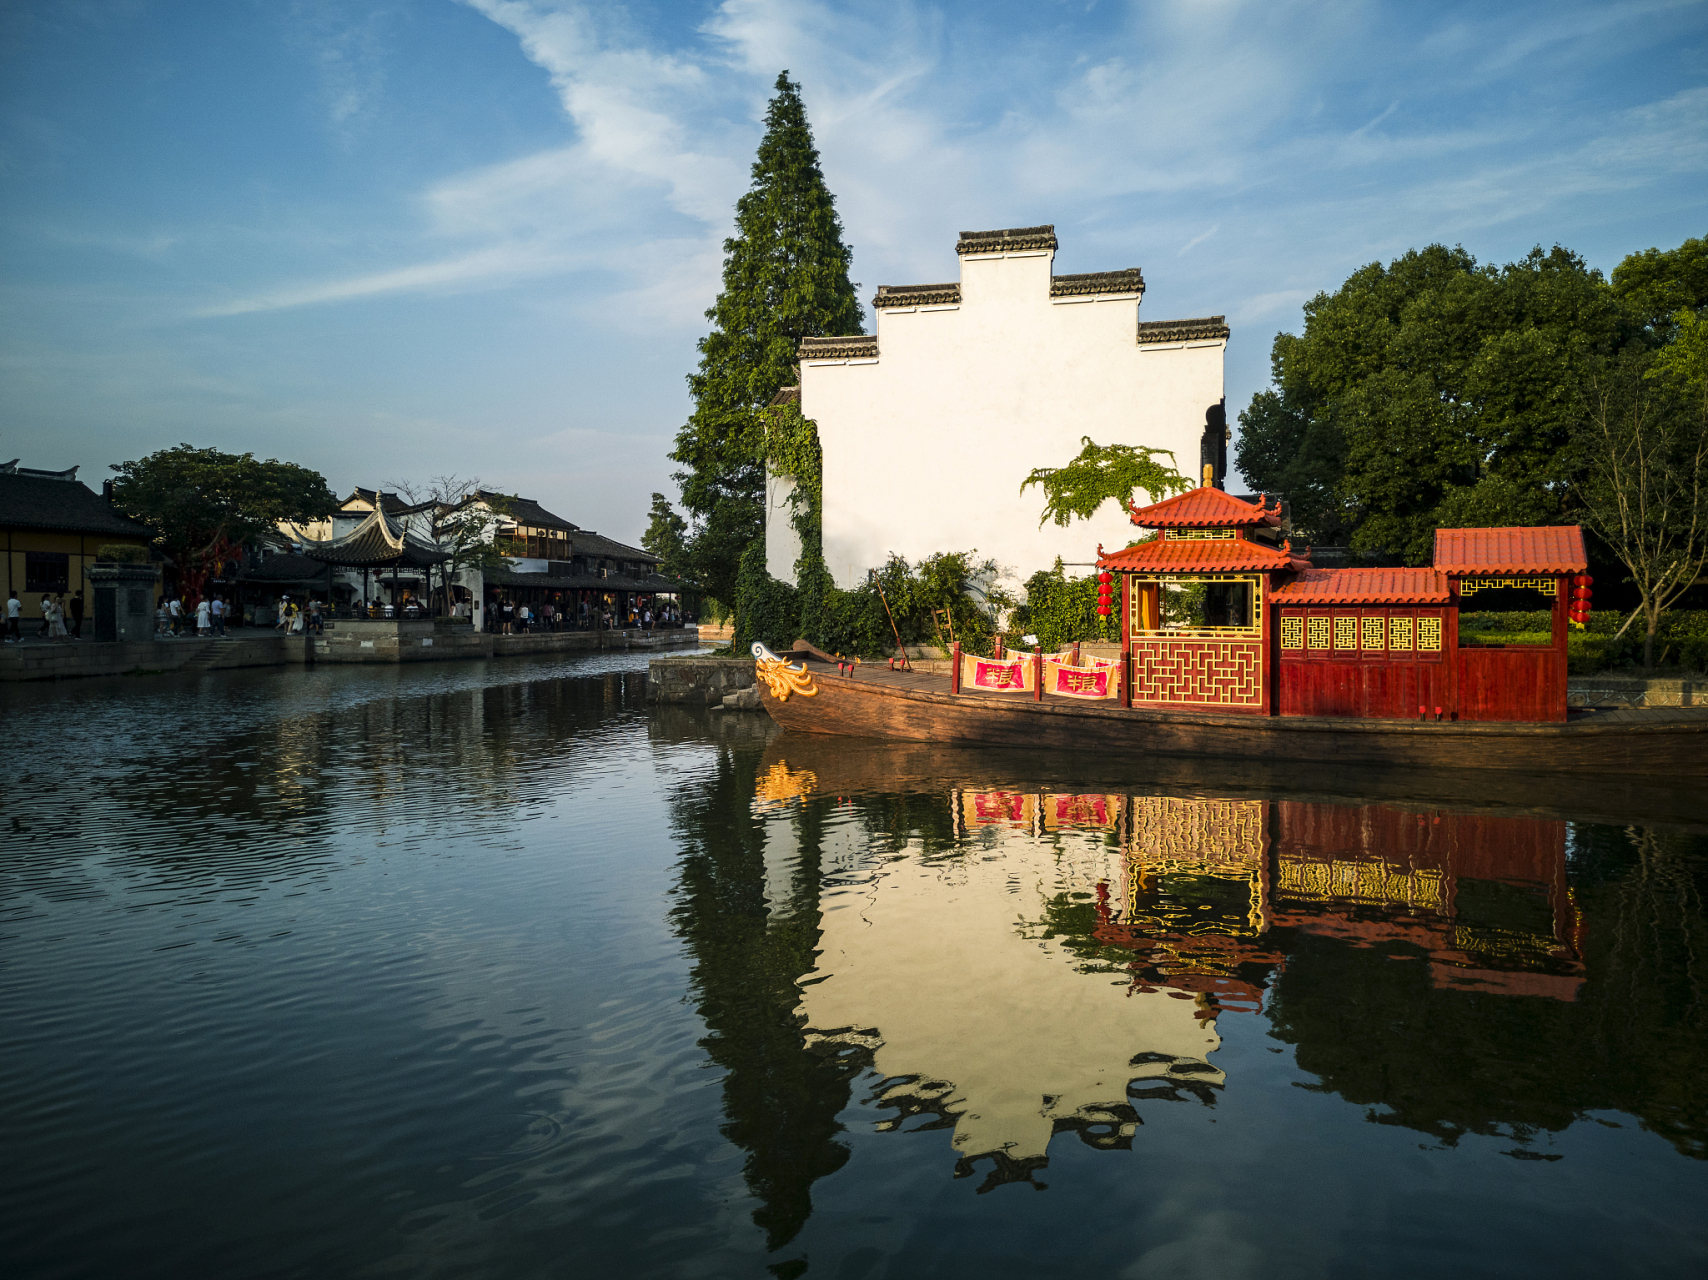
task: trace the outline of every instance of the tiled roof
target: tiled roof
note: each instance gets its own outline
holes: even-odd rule
[[[857,358],[875,358],[878,354],[877,339],[875,335],[850,335],[839,337],[806,337],[801,340],[797,355],[800,360],[827,360]]]
[[[957,248],[958,255],[993,253],[1048,249],[1053,250],[1058,246],[1052,223],[1040,226],[960,233]]]
[[[288,584],[327,581],[331,578],[332,566],[307,556],[289,553],[270,555],[259,564],[246,570],[243,575],[246,581]]]
[[[1582,572],[1589,567],[1581,526],[1565,526],[1450,529],[1437,529],[1432,566],[1438,571],[1457,576],[1472,574],[1541,574]]]
[[[798,404],[800,400],[800,389],[799,384],[780,388],[769,402],[767,407],[779,407],[790,404]]]
[[[621,575],[574,574],[568,575],[528,572],[498,567],[484,573],[484,582],[488,586],[566,590],[673,592],[682,590],[684,585],[656,573],[639,578]]]
[[[1141,270],[1136,267],[1113,271],[1052,276],[1049,294],[1051,298],[1126,293],[1143,293],[1145,286]]]
[[[1227,339],[1231,333],[1224,316],[1217,315],[1203,318],[1158,321],[1141,321],[1138,326],[1137,341],[1140,345],[1146,345],[1220,339]]]
[[[1176,539],[1157,539],[1099,557],[1098,568],[1126,572],[1207,573],[1284,570],[1299,568],[1307,563],[1284,549],[1244,540]]]
[[[640,561],[656,565],[661,562],[661,557],[643,549],[629,546],[587,530],[579,530],[571,539],[572,554],[576,556],[588,556],[621,560]]]
[[[534,500],[508,495],[482,491],[479,496],[484,500],[503,504],[503,516],[521,526],[557,529],[572,533],[579,532],[579,527],[548,511]]]
[[[1266,495],[1260,495],[1259,503],[1246,502],[1214,487],[1199,487],[1143,508],[1130,508],[1132,523],[1142,528],[1211,528],[1265,525],[1276,528],[1280,523],[1279,507],[1270,508],[1260,504]]]
[[[384,510],[374,509],[357,528],[344,537],[317,543],[303,543],[303,555],[322,563],[350,567],[373,567],[398,565],[427,566],[451,559],[450,555],[405,534],[401,527],[394,527]]]
[[[49,473],[28,474],[28,469],[0,470],[0,526],[110,535],[136,539],[153,539],[153,530],[121,514],[108,502],[79,481]]]
[[[951,283],[895,286],[891,285],[881,285],[871,303],[875,309],[922,306],[955,305],[961,303],[961,288],[958,282]]]
[[[1295,579],[1275,589],[1270,600],[1277,605],[1308,606],[1338,604],[1447,604],[1450,599],[1445,575],[1433,568],[1373,568],[1327,569],[1312,568],[1301,570]]]

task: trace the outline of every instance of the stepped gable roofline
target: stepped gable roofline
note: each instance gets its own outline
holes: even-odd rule
[[[1457,577],[1484,574],[1522,575],[1579,573],[1588,570],[1587,555],[1581,526],[1440,529],[1436,531],[1432,566],[1439,572]]]
[[[352,503],[363,502],[371,509],[377,505],[382,505],[386,512],[391,515],[407,514],[422,509],[432,503],[413,506],[397,494],[379,490],[366,489],[356,485],[349,496],[340,507],[340,511],[348,508]]]
[[[1058,246],[1052,223],[1039,226],[981,231],[964,231],[960,233],[956,248],[959,255],[1038,250],[1055,250]]]
[[[1141,321],[1138,326],[1137,342],[1141,345],[1222,339],[1228,339],[1231,331],[1222,314],[1208,317],[1160,321]]]
[[[1248,502],[1213,487],[1199,487],[1142,508],[1129,506],[1131,522],[1140,528],[1237,528],[1261,525],[1277,528],[1281,522],[1279,503],[1273,507],[1267,506],[1267,495],[1260,495],[1257,502]]]
[[[1136,267],[1112,271],[1051,276],[1050,297],[1088,296],[1115,293],[1144,293],[1145,285],[1141,270]]]
[[[801,340],[796,357],[801,360],[824,360],[858,358],[875,358],[878,354],[877,335],[850,335],[837,337],[806,337]]]
[[[44,472],[18,467],[14,463],[0,469],[0,526],[7,526],[115,536],[150,541],[155,537],[153,529],[118,512],[109,501],[67,472]]]
[[[800,388],[798,384],[780,388],[769,402],[767,407],[775,408],[800,402]]]
[[[1342,569],[1308,568],[1300,571],[1296,578],[1274,589],[1269,599],[1276,605],[1309,606],[1343,604],[1405,605],[1443,605],[1451,602],[1446,576],[1435,568],[1358,568]]]
[[[944,305],[958,305],[961,301],[961,287],[959,282],[910,285],[880,285],[871,305],[878,310],[887,308]]]
[[[1242,540],[1181,540],[1158,538],[1119,551],[1098,555],[1097,568],[1123,572],[1202,573],[1296,570],[1310,567],[1308,559],[1291,552],[1290,543],[1277,548],[1261,543]]]

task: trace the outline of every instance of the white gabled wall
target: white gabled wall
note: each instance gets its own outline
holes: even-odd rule
[[[1173,449],[1179,470],[1196,482],[1205,412],[1222,400],[1225,339],[1196,345],[1142,346],[1137,343],[1138,300],[1051,300],[1052,251],[961,258],[962,302],[954,309],[879,310],[877,361],[801,364],[801,409],[817,426],[824,456],[824,547],[828,567],[839,587],[855,586],[893,550],[913,562],[936,552],[974,549],[1020,579],[1054,562],[1092,562],[1099,541],[1112,550],[1138,536],[1123,513],[1107,506],[1093,521],[1038,527],[1044,496],[1036,486],[1021,496],[1019,486],[1033,467],[1064,464],[1081,449],[1081,439]],[[771,575],[793,581],[796,548],[786,546],[772,505],[766,549]]]

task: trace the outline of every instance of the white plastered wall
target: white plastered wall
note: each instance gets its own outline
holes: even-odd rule
[[[1137,343],[1138,299],[1051,299],[1052,251],[962,257],[959,306],[878,311],[878,359],[871,361],[802,362],[801,411],[817,424],[824,460],[824,548],[828,567],[839,586],[853,587],[893,551],[913,562],[937,552],[975,549],[1019,581],[1060,557],[1070,564],[1091,562],[1099,541],[1112,550],[1137,537],[1125,514],[1108,505],[1092,520],[1039,527],[1044,493],[1019,487],[1033,467],[1065,465],[1081,448],[1081,439],[1172,449],[1179,470],[1195,483],[1206,411],[1223,398],[1225,340],[1146,346]],[[767,538],[772,575],[793,580],[793,560]]]

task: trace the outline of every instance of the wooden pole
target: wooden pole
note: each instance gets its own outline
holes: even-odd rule
[[[1127,708],[1132,706],[1133,665],[1132,650],[1132,578],[1130,574],[1122,573],[1118,576],[1121,584],[1121,688],[1120,705]]]
[[[1041,702],[1043,697],[1043,663],[1041,646],[1036,644],[1033,648],[1032,661],[1034,680],[1034,701]]]
[[[950,646],[950,653],[952,666],[950,691],[953,696],[961,693],[961,646],[959,641],[953,641]]]
[[[882,587],[881,579],[876,570],[871,570],[872,580],[877,587],[888,618],[890,622],[902,664],[902,670],[911,671],[904,645],[901,640],[899,633]]]

